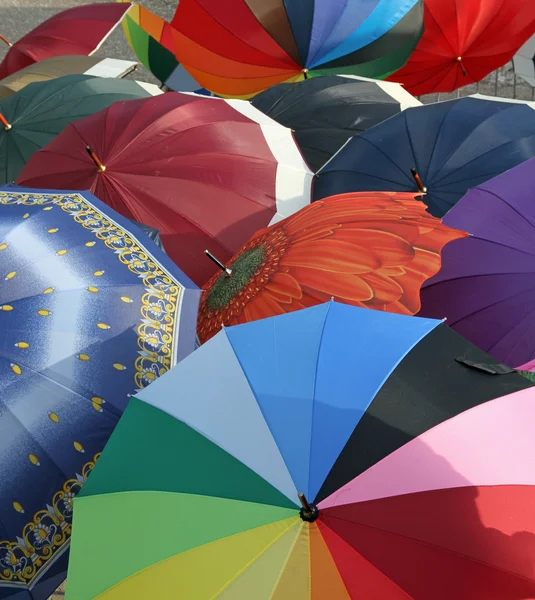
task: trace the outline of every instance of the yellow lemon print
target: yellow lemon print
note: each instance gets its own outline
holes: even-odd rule
[[[84,244],[86,245],[84,246],[89,247],[93,247],[96,243],[95,241],[91,241]]]
[[[52,412],[49,412],[48,415],[49,419],[54,423],[57,424],[59,423],[59,418],[56,413]]]
[[[123,302],[128,303],[132,303],[133,301],[132,299],[126,296],[121,296],[120,298]]]
[[[9,305],[2,305],[1,307],[0,305],[0,310],[7,312],[11,311],[13,310],[13,306]]]
[[[107,402],[103,399],[104,398],[98,396],[95,396],[91,398],[91,401],[96,404],[103,404]]]
[[[64,256],[67,252],[67,250],[63,249],[61,250],[60,250],[55,254],[59,256]]]
[[[109,330],[111,327],[108,325],[104,323],[97,323],[97,327],[103,330]]]
[[[23,506],[19,502],[15,501],[14,500],[13,505],[14,509],[18,512],[22,514],[25,512]]]
[[[102,270],[98,270],[94,272],[94,276],[97,276],[98,277],[103,275],[104,273],[104,271]]]
[[[48,294],[53,292],[55,288],[53,287],[48,287],[50,288],[46,288],[43,292],[43,294]]]
[[[114,363],[113,366],[116,370],[121,371],[122,371],[126,370],[126,366],[123,365],[119,363]]]
[[[19,365],[12,363],[11,362],[10,366],[13,373],[17,375],[21,375],[22,371]]]
[[[40,466],[40,462],[38,457],[35,455],[30,453],[28,456],[29,459],[32,464],[36,466]]]
[[[88,355],[84,354],[79,354],[75,356],[81,361],[89,361],[90,359],[90,357]]]
[[[0,251],[5,249],[9,246],[8,245],[7,243],[3,243],[1,244],[0,245]]]
[[[45,309],[41,309],[36,312],[41,316],[45,316],[43,317],[49,316],[52,314],[51,311]]]
[[[91,286],[90,285],[87,289],[87,291],[94,293],[96,293],[100,290],[98,288]]]
[[[49,207],[46,207],[42,210],[47,211],[53,210],[52,209],[53,207],[51,206],[47,206]]]
[[[58,228],[52,228],[48,230],[49,235],[50,234],[53,234],[57,232],[58,230]]]
[[[30,347],[28,343],[23,341],[15,343],[15,347],[19,348],[20,349],[27,349]]]
[[[93,402],[92,405],[93,408],[98,412],[102,413],[103,411],[103,409],[101,405]]]
[[[30,216],[29,213],[25,213],[22,218],[25,219],[26,219]]]
[[[76,441],[73,444],[74,447],[77,451],[81,453],[85,453],[85,449],[83,448],[82,444]]]
[[[13,279],[16,275],[16,271],[15,271],[8,273],[5,278],[5,280],[9,280]]]

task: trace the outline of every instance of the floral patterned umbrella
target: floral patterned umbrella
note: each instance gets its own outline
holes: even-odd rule
[[[416,314],[420,307],[420,286],[440,270],[440,251],[445,244],[466,234],[442,225],[441,221],[426,212],[425,205],[409,193],[347,193],[318,201],[274,225],[261,230],[225,265],[221,265],[224,271],[213,276],[204,287],[198,318],[198,336],[202,343],[214,336],[221,327],[251,321],[289,312],[322,303],[333,297],[339,301],[358,306],[408,315]]]

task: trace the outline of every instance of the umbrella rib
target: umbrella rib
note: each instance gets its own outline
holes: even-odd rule
[[[389,534],[390,535],[409,540],[417,544],[436,549],[441,552],[457,556],[464,560],[465,560],[491,568],[521,580],[535,583],[535,580],[523,576],[486,562],[450,549],[440,546],[402,534],[394,532],[374,526],[364,524],[359,522],[353,521],[329,514],[329,518],[335,519],[347,523],[355,524],[361,527]],[[469,488],[473,486],[465,486]]]
[[[451,111],[453,107],[453,103],[449,110],[447,111],[442,120],[436,135],[434,145],[432,150],[430,156],[428,164],[428,173],[432,162],[438,143],[439,138],[445,125],[445,122],[449,116]]]
[[[508,333],[509,333],[515,329],[523,322],[529,319],[535,312],[535,307],[529,313],[518,320],[513,326],[508,328],[507,334],[493,344],[488,350],[489,354],[502,340],[504,340]],[[522,295],[529,292],[533,291],[534,288],[530,288],[532,289],[522,291],[522,294],[516,294],[518,295]],[[522,338],[518,339],[513,347],[513,349],[517,347]],[[534,357],[531,355],[530,360]]]

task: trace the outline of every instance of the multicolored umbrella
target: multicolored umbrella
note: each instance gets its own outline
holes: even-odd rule
[[[499,375],[470,366],[469,355],[498,371],[503,367],[459,337],[441,322],[362,309],[333,303],[224,330],[163,377],[132,399],[84,489],[74,502],[74,531],[66,600],[172,599],[345,600],[353,599],[424,600],[532,598],[535,594],[534,437],[528,425],[535,417],[535,389],[517,373]],[[507,380],[506,388],[517,393],[493,401]]]
[[[321,199],[332,195],[356,191],[370,191],[379,190],[419,192],[431,214],[440,217],[447,213],[468,190],[535,156],[535,103],[476,95],[451,101],[436,103],[408,109],[380,124],[350,139],[342,149],[318,173],[314,186],[314,199]]]
[[[57,79],[36,83],[31,83],[15,94],[0,100],[0,184],[11,182],[18,176],[31,156],[61,133],[69,123],[92,114],[105,108],[117,101],[138,98],[146,98],[162,93],[155,85],[126,80],[95,77],[84,75],[68,75]],[[70,189],[86,189],[88,186],[74,186]]]
[[[142,389],[195,349],[194,325],[200,291],[138,228],[87,193],[40,191],[9,187],[0,191],[0,599],[45,600],[65,577],[72,519],[72,499],[83,486],[131,395]]]
[[[518,50],[535,32],[535,3],[524,0],[425,0],[424,7],[425,32],[405,66],[391,76],[391,80],[403,84],[410,93],[417,95],[441,92],[451,92],[459,88],[479,81],[495,70],[509,62]]]
[[[215,335],[222,327],[282,314],[322,303],[333,297],[340,301],[362,307],[411,315],[420,309],[420,285],[440,269],[440,254],[444,245],[467,234],[441,225],[440,221],[427,213],[424,205],[410,194],[376,193],[343,195],[316,202],[290,217],[266,229],[261,230],[223,267],[225,271],[214,275],[204,288],[198,318],[198,335],[201,343]]]
[[[445,216],[444,222],[452,227],[461,227],[472,235],[468,238],[457,241],[444,250],[443,264],[439,273],[425,285],[422,294],[422,314],[429,316],[441,315],[448,318],[448,324],[462,335],[501,361],[513,367],[535,360],[535,269],[533,264],[535,253],[535,209],[532,190],[535,183],[535,158],[526,162],[472,190]]]
[[[336,74],[352,74],[378,78],[383,78],[403,66],[423,33],[423,0],[227,0],[224,4],[217,0],[180,0],[174,17],[171,23],[176,57],[183,67],[204,87],[222,96],[249,97],[275,84],[287,81],[298,81],[309,76]]]
[[[178,66],[178,62],[174,54],[173,47],[174,43],[171,33],[171,26],[163,19],[136,3],[133,3],[131,8],[126,15],[122,23],[126,37],[132,49],[142,64],[159,80],[164,83]]]
[[[130,3],[108,3],[106,4],[92,4],[74,7],[56,14],[31,31],[17,42],[13,44],[1,35],[0,39],[8,44],[10,48],[5,58],[0,64],[0,80],[29,65],[42,60],[56,56],[75,55],[90,55],[97,50],[120,22],[130,7]]]
[[[160,230],[167,253],[198,285],[204,284],[218,269],[204,255],[205,248],[225,262],[258,230],[291,214],[310,203],[312,176],[296,145],[291,132],[243,101],[229,101],[190,94],[169,93],[147,100],[116,103],[104,111],[74,123],[30,161],[19,178],[19,183],[33,187],[48,186],[70,189],[89,189],[123,215]],[[85,151],[89,146],[92,158]]]
[[[82,74],[100,77],[122,78],[132,72],[137,66],[137,62],[107,58],[99,58],[88,56],[77,56],[73,55],[49,58],[22,69],[0,81],[0,99],[18,92],[30,83],[46,81],[67,75]]]
[[[349,138],[379,123],[409,107],[422,104],[397,84],[353,76],[325,76],[291,84],[285,83],[277,85],[255,96],[251,101],[254,106],[281,124],[292,129],[296,140],[305,158],[313,171],[318,171],[344,144]]]

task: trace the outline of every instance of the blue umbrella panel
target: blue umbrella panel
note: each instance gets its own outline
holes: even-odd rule
[[[72,518],[72,500],[86,480],[132,394],[140,391],[194,350],[196,317],[200,291],[137,226],[125,219],[88,193],[27,190],[10,186],[0,189],[0,598],[45,600],[65,577]]]

